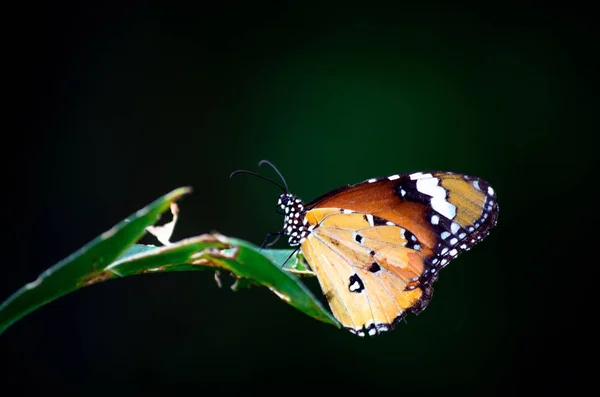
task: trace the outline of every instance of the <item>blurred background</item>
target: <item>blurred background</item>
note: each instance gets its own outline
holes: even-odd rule
[[[0,336],[1,380],[30,391],[67,395],[191,391],[203,395],[209,382],[227,390],[290,393],[273,385],[286,384],[305,392],[316,390],[310,383],[328,384],[331,392],[409,393],[419,395],[483,391],[494,394],[513,394],[528,387],[544,393],[576,386],[589,345],[583,336],[592,332],[592,319],[583,308],[590,290],[585,260],[586,244],[596,244],[582,230],[593,221],[597,120],[592,114],[598,103],[591,84],[595,38],[591,19],[583,9],[542,7],[538,2],[472,7],[435,3],[381,7],[347,3],[324,5],[232,2],[187,6],[122,3],[118,5],[48,4],[20,14],[4,50],[8,77],[18,90],[8,93],[12,107],[3,145],[6,176],[8,251],[0,278],[0,301],[114,224],[166,192],[180,186],[192,186],[195,192],[180,202],[180,217],[174,240],[214,230],[260,244],[267,232],[279,230],[283,218],[275,213],[278,188],[249,175],[228,179],[233,169],[254,169],[260,159],[270,159],[283,172],[293,193],[308,201],[338,186],[390,174],[440,169],[472,174],[489,181],[497,192],[500,209],[498,225],[486,240],[442,271],[431,305],[419,316],[411,315],[391,333],[365,340],[307,317],[261,287],[235,293],[215,284],[212,272],[148,275],[111,281],[72,293],[26,316]],[[319,285],[312,279],[307,284],[320,296]]]

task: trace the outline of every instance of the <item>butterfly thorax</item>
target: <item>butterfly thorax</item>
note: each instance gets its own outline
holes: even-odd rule
[[[289,244],[292,246],[296,246],[303,243],[304,239],[311,233],[313,226],[307,224],[306,216],[306,211],[304,203],[300,199],[289,193],[285,193],[280,196],[278,203],[278,206],[283,212],[285,216],[284,221],[284,225],[282,231],[283,234],[289,236]]]

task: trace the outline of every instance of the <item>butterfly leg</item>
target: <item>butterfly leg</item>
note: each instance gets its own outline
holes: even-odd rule
[[[261,245],[260,249],[267,248],[268,248],[274,245],[279,239],[283,233],[283,231],[278,231],[280,232],[271,233],[273,232],[268,233],[263,242]],[[269,239],[274,236],[276,237],[272,242],[268,243],[267,243]]]
[[[293,255],[297,253],[300,248],[300,245],[293,250],[293,251],[282,264],[281,267],[283,269],[286,263],[291,259]]]

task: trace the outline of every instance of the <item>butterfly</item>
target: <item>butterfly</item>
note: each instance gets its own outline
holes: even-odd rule
[[[437,279],[441,269],[463,252],[467,251],[486,237],[497,222],[498,206],[494,189],[483,179],[458,173],[437,171],[397,174],[386,177],[369,179],[361,183],[339,187],[307,203],[290,193],[284,178],[274,165],[263,159],[258,166],[266,164],[272,167],[282,180],[282,184],[251,171],[239,170],[231,174],[248,173],[266,180],[278,186],[283,191],[277,204],[278,212],[284,215],[284,225],[281,231],[268,234],[261,248],[275,243],[266,244],[270,237],[288,236],[290,245],[299,249],[317,278],[333,313],[345,329],[358,336],[373,336],[390,330],[409,313],[419,314],[426,308],[432,297],[433,291],[432,285]]]

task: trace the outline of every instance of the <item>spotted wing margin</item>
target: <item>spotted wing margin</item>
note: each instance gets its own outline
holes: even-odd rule
[[[422,287],[419,282],[421,274],[427,267],[424,257],[430,253],[426,248],[418,246],[413,235],[397,225],[387,224],[382,220],[360,213],[340,213],[339,209],[317,209],[309,212],[307,216],[309,223],[318,225],[302,244],[302,251],[311,267],[316,274],[333,313],[346,329],[360,336],[378,334],[383,331],[393,329],[394,325],[403,318],[409,310],[419,312],[429,299],[431,293],[429,287]]]

